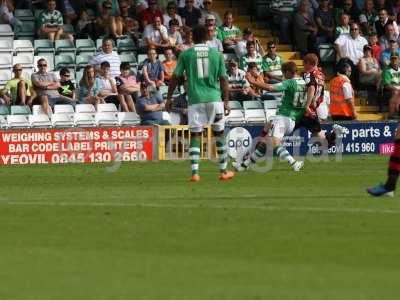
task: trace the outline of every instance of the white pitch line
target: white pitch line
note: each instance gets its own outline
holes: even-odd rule
[[[355,214],[359,213],[374,214],[400,214],[400,210],[382,209],[356,208],[321,207],[309,206],[299,206],[285,207],[262,205],[230,205],[208,204],[201,203],[195,204],[173,204],[151,203],[137,203],[115,202],[85,202],[87,203],[79,202],[36,202],[18,201],[14,202],[8,201],[0,201],[0,205],[17,206],[43,206],[76,207],[137,207],[160,208],[188,208],[199,209],[203,208],[220,209],[252,209],[270,211],[290,211],[332,213],[346,213]]]

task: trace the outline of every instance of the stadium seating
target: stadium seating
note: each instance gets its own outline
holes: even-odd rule
[[[229,114],[230,115],[226,116],[226,122],[230,125],[240,125],[244,123],[245,121],[244,115],[242,111],[243,110],[236,109],[232,109]]]
[[[34,114],[28,116],[29,124],[30,127],[35,128],[48,128],[52,125],[49,118],[46,114]]]
[[[31,110],[30,110],[29,106],[26,106],[15,105],[11,106],[10,114],[12,115],[29,115],[31,114]]]
[[[54,54],[55,50],[55,49],[52,42],[50,40],[46,39],[37,39],[35,40],[34,41],[34,49],[35,55],[41,55],[46,53],[50,53]]]
[[[73,116],[72,114],[72,118],[67,114],[52,114],[51,117],[51,121],[52,127],[57,128],[63,128],[74,127]]]
[[[76,51],[76,48],[73,42],[68,39],[63,39],[59,40],[56,40],[55,43],[55,50],[56,54],[67,53],[71,53],[75,55]]]
[[[243,107],[245,110],[258,109],[263,109],[264,107],[262,102],[257,100],[253,100],[255,101],[244,101],[243,103]]]
[[[13,41],[8,39],[2,40],[0,38],[0,55],[3,55],[4,53],[9,54],[13,53]]]
[[[118,110],[114,103],[105,103],[103,104],[98,104],[97,107],[97,112],[100,113],[106,112],[110,112],[114,113],[119,111]]]
[[[0,71],[0,86],[4,86],[7,82],[9,80],[12,78],[12,73],[10,69],[3,69],[1,70]]]
[[[78,113],[78,112],[74,114],[73,122],[74,120],[74,126],[79,127],[94,127],[96,126],[96,122],[93,114],[87,113]]]
[[[35,18],[31,10],[29,9],[15,9],[14,14],[15,17],[21,21],[29,21],[34,22]]]
[[[129,38],[125,38],[127,39],[121,39],[117,40],[117,49],[119,53],[129,52],[133,52],[133,51],[137,50],[136,46],[133,40]]]
[[[17,56],[21,54],[26,55],[31,55],[33,58],[34,53],[34,49],[31,41],[29,40],[14,40],[13,43],[13,47],[15,55],[17,55]]]
[[[25,21],[24,23],[23,21],[22,27],[16,33],[17,38],[20,39],[30,39],[30,40],[34,39],[35,35],[35,23],[32,21]]]
[[[7,118],[7,127],[13,129],[25,128],[29,128],[30,126],[28,115],[9,115]]]
[[[33,57],[34,56],[25,54],[23,56],[21,53],[21,55],[13,57],[13,65],[16,64],[21,64],[23,69],[33,69],[34,66]]]
[[[85,52],[86,53],[81,53],[76,56],[76,62],[75,60],[76,66],[76,70],[78,70],[82,69],[88,65],[90,60],[92,56],[92,55]]]
[[[2,115],[0,115],[0,129],[6,129],[7,127],[7,119]]]
[[[63,67],[72,68],[74,69],[75,67],[75,54],[71,53],[62,53],[64,54],[59,54],[54,56],[55,64],[55,69],[57,70]]]
[[[5,116],[9,114],[10,114],[10,110],[8,106],[4,105],[0,105],[0,114],[1,116]]]
[[[119,122],[118,121],[118,116],[117,112],[97,112],[95,116],[95,120],[96,126],[118,126]]]
[[[12,61],[13,56],[12,55],[11,53],[1,53],[0,56],[0,69],[11,69],[13,64]]]
[[[77,104],[75,107],[75,112],[78,113],[87,113],[94,114],[96,111],[95,107],[91,104]]]
[[[96,47],[94,41],[90,39],[77,39],[76,42],[76,49],[77,53],[81,54],[85,53],[86,54],[92,54],[96,52]]]
[[[33,105],[32,108],[32,114],[35,115],[44,114],[43,110],[41,105]]]
[[[0,40],[8,40],[13,41],[14,39],[14,32],[10,25],[8,24],[0,24]]]
[[[132,126],[140,124],[140,117],[134,112],[119,112],[118,115],[118,125],[121,126]]]
[[[245,109],[244,114],[244,116],[246,123],[264,123],[266,119],[265,113],[264,109]]]

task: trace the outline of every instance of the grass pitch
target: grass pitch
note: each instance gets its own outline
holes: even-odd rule
[[[109,172],[106,165],[81,165],[10,167],[1,167],[0,230],[0,300],[122,299],[159,300],[179,300],[344,299],[398,299],[400,291],[400,204],[398,198],[373,199],[365,194],[365,188],[385,179],[387,158],[375,156],[350,156],[341,162],[307,163],[302,173],[294,173],[283,163],[275,163],[273,170],[266,174],[253,172],[240,173],[230,182],[218,182],[216,168],[212,162],[201,163],[202,182],[195,184],[187,183],[189,166],[186,162],[131,163],[122,165],[116,172]]]

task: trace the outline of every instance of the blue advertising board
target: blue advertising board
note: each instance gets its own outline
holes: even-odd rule
[[[336,146],[329,149],[329,153],[335,154],[338,151],[343,154],[380,154],[387,155],[391,153],[393,149],[393,140],[395,132],[397,126],[397,122],[389,121],[377,121],[375,122],[343,122],[339,123],[348,130],[346,133],[339,137]],[[297,155],[318,154],[326,145],[319,143],[317,139],[311,137],[310,133],[306,130],[302,128],[297,130],[290,136],[284,137],[284,144],[288,151]],[[228,140],[227,142],[230,152],[233,153],[241,147],[249,148],[254,142],[264,126],[251,126],[231,127],[230,130],[237,128],[228,134]],[[331,131],[333,123],[326,123],[322,125],[323,131]]]

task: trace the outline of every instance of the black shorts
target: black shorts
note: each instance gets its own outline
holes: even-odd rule
[[[315,134],[321,132],[321,126],[319,121],[318,118],[314,118],[306,116],[303,116],[301,120],[296,123],[294,130],[301,128],[305,128],[313,134]]]

